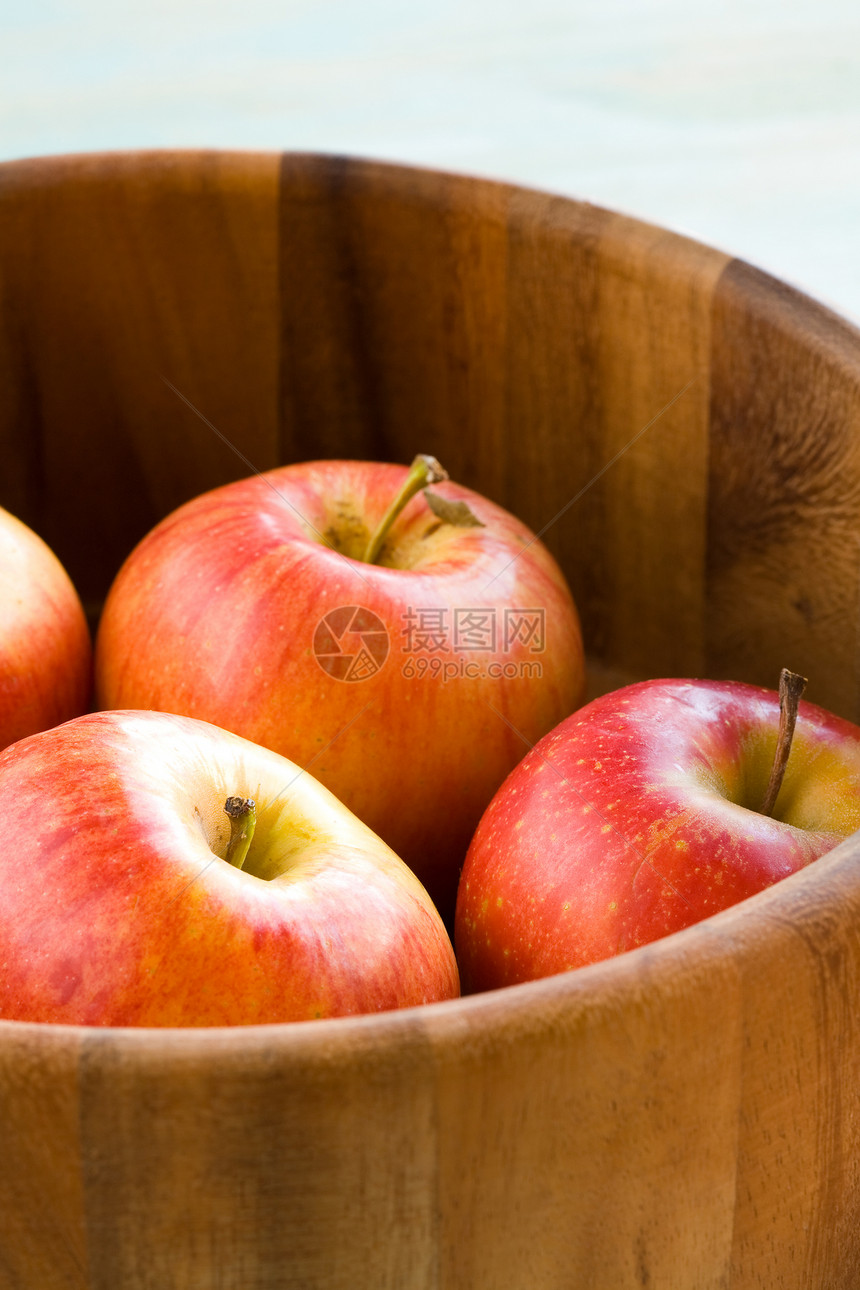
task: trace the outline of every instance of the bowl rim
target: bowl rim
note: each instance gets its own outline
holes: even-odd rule
[[[546,1031],[548,1009],[556,1027],[576,1026],[587,1014],[601,1011],[626,994],[632,998],[645,989],[659,997],[662,986],[682,980],[689,969],[724,964],[738,974],[773,926],[789,926],[798,934],[806,921],[818,920],[821,906],[853,894],[860,920],[860,829],[824,855],[758,893],[695,924],[614,957],[552,976],[447,1000],[377,1013],[303,1021],[230,1026],[172,1027],[110,1027],[0,1019],[0,1040],[23,1041],[26,1045],[79,1046],[120,1049],[137,1059],[167,1054],[176,1059],[251,1057],[291,1056],[304,1065],[317,1059],[327,1065],[346,1050],[375,1057],[396,1052],[418,1034],[435,1046],[469,1037],[469,1044],[476,1049],[486,1046],[511,1026],[521,1035]]]

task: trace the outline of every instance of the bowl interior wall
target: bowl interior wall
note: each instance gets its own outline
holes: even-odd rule
[[[334,158],[207,153],[38,160],[4,167],[0,232],[0,436],[6,465],[0,501],[32,523],[62,555],[94,616],[121,559],[157,519],[198,491],[283,462],[332,455],[408,461],[416,450],[435,452],[454,476],[521,514],[562,561],[581,611],[597,688],[644,675],[720,675],[774,684],[783,664],[810,676],[809,696],[850,716],[858,714],[858,487],[856,338],[848,325],[757,271],[674,235],[581,203],[489,183]]]

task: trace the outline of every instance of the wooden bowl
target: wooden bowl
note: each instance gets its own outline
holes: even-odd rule
[[[810,677],[809,697],[855,720],[860,716],[860,346],[856,330],[756,269],[680,237],[585,204],[494,183],[323,156],[158,152],[39,160],[0,166],[0,502],[34,526],[59,552],[94,613],[123,555],[157,518],[198,491],[275,463],[331,454],[408,461],[416,450],[436,452],[456,478],[489,494],[539,529],[566,569],[582,612],[595,690],[645,675],[724,675],[774,685],[784,663]],[[860,1280],[860,856],[855,840],[753,900],[666,940],[579,972],[443,1005],[353,1020],[213,1031],[118,1031],[0,1022],[0,1284],[31,1289],[172,1287],[499,1290],[857,1286]]]

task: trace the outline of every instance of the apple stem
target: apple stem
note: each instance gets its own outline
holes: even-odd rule
[[[761,809],[761,813],[768,816],[772,815],[783,780],[790,753],[798,712],[798,705],[807,683],[807,679],[783,667],[780,677],[779,688],[780,714],[776,748],[770,778]]]
[[[226,861],[238,869],[242,869],[246,860],[255,829],[256,819],[255,801],[238,796],[231,796],[226,800],[224,809],[231,821],[231,834],[225,857]]]
[[[419,454],[414,458],[405,482],[389,507],[379,525],[369,540],[362,558],[365,563],[375,564],[391,527],[406,505],[415,494],[432,484],[448,479],[448,474],[435,458],[426,454]]]

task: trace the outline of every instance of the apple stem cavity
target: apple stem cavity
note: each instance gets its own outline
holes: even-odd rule
[[[434,457],[426,454],[418,454],[414,459],[404,483],[369,540],[362,558],[365,563],[372,564],[376,563],[387,536],[393,524],[412,497],[430,485],[448,479],[448,473]]]
[[[782,784],[790,753],[798,712],[798,705],[807,683],[807,679],[783,667],[780,677],[779,688],[780,714],[776,748],[770,778],[761,808],[761,813],[768,816],[772,815]]]
[[[226,861],[238,869],[242,869],[246,860],[255,829],[256,819],[256,809],[254,800],[232,795],[225,802],[224,810],[230,819],[231,833],[225,857]]]

